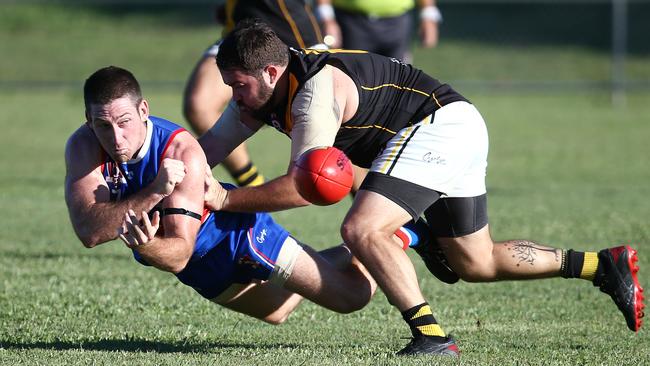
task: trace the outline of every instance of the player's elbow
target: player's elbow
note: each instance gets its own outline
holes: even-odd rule
[[[189,262],[189,257],[178,260],[172,261],[173,262],[167,264],[167,268],[163,270],[165,270],[174,274],[177,274],[184,270]]]
[[[192,250],[182,254],[171,258],[168,263],[168,267],[167,271],[168,271],[174,274],[177,274],[184,270],[188,265],[192,255]]]
[[[89,248],[87,249],[93,248],[97,246],[98,242],[89,240],[82,240],[81,243],[84,247]]]
[[[107,234],[102,232],[94,227],[91,222],[85,220],[81,220],[77,219],[73,216],[71,216],[71,221],[74,232],[84,247],[89,248],[93,248],[98,245],[110,240],[115,239],[116,235],[112,238],[107,238]]]
[[[102,242],[99,236],[93,233],[79,232],[77,232],[77,235],[83,246],[87,248],[93,248],[98,245],[102,243]]]

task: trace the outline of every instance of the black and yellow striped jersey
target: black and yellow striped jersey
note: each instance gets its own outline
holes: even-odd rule
[[[344,151],[355,164],[362,167],[368,167],[388,141],[401,129],[419,122],[443,106],[456,101],[468,101],[450,87],[429,76],[419,69],[395,59],[363,51],[349,50],[301,50],[291,49],[288,68],[289,76],[289,90],[286,101],[278,106],[267,123],[289,135],[293,124],[291,117],[291,104],[296,94],[308,79],[312,77],[327,64],[331,64],[345,72],[355,82],[359,95],[359,106],[354,116],[341,125],[335,139],[334,146]]]
[[[309,5],[302,0],[227,0],[225,4],[225,23],[223,33],[223,37],[232,30],[236,23],[244,19],[257,18],[270,26],[276,33],[281,40],[291,47],[304,48],[323,43],[322,35],[319,26]]]

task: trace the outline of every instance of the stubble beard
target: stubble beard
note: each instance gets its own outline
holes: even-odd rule
[[[255,119],[263,121],[267,119],[274,107],[273,98],[274,89],[266,85],[261,82],[260,87],[259,93],[256,104],[260,105],[250,109],[251,114]]]

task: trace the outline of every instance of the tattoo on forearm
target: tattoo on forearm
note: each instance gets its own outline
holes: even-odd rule
[[[538,251],[553,252],[556,262],[559,261],[559,257],[560,251],[556,249],[550,248],[542,247],[533,242],[529,241],[521,240],[523,241],[515,241],[511,244],[506,244],[508,251],[512,251],[512,257],[518,259],[518,263],[515,265],[519,266],[523,262],[533,266],[538,254]]]

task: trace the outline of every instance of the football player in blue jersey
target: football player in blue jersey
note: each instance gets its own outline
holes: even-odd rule
[[[121,237],[139,263],[172,273],[181,281],[206,298],[231,309],[274,324],[282,323],[304,297],[331,310],[346,313],[360,309],[368,303],[376,288],[374,280],[344,245],[318,252],[298,242],[266,213],[243,213],[211,212],[203,208],[206,176],[211,178],[204,153],[196,140],[186,130],[171,122],[150,115],[148,102],[143,98],[138,82],[130,72],[121,68],[110,66],[96,71],[85,82],[84,93],[86,121],[68,140],[65,153],[66,164],[65,197],[74,231],[88,249]],[[407,239],[399,240],[396,234],[396,242],[403,246]]]

